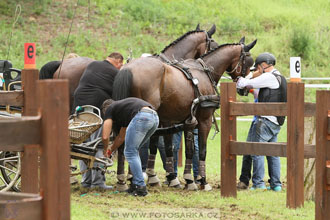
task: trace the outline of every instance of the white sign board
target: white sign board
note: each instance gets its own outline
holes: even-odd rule
[[[300,80],[301,76],[301,62],[300,57],[290,57],[290,78],[297,78],[295,79],[299,78]]]

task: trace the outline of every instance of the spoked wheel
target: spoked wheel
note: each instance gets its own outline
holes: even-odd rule
[[[21,164],[20,153],[16,152],[0,151],[0,168],[1,172],[0,179],[0,192],[2,192],[7,191],[11,189],[14,191],[19,192],[20,190],[20,176]]]

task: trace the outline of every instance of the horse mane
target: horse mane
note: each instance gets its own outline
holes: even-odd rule
[[[221,48],[226,46],[230,46],[241,45],[240,43],[233,43],[229,44],[231,43],[228,43],[220,45],[217,47],[212,49],[206,53],[201,56],[200,58],[203,58],[208,55],[216,51]]]
[[[196,33],[205,32],[202,30],[192,30],[194,31],[190,31],[186,33],[171,43],[162,50],[161,53],[163,53],[170,47],[176,44],[180,41],[186,37],[191,34]]]

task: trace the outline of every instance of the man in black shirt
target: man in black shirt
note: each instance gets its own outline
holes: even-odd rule
[[[106,60],[100,61],[94,61],[87,66],[80,80],[77,88],[74,93],[74,98],[73,111],[77,106],[86,105],[92,105],[100,109],[103,102],[107,99],[112,98],[112,86],[116,75],[123,64],[123,57],[120,53],[114,52],[109,55]]]
[[[159,119],[157,113],[151,104],[143,100],[133,97],[128,98],[117,101],[113,101],[107,108],[105,113],[102,136],[102,139],[104,147],[104,154],[106,155],[107,148],[109,144],[109,138],[112,128],[118,134],[110,148],[111,152],[115,150],[125,142],[124,154],[129,164],[133,177],[128,193],[135,196],[144,196],[148,194],[144,180],[142,170],[141,161],[139,155],[139,150],[142,145],[148,141],[157,128],[159,123]]]
[[[116,75],[123,64],[123,57],[120,53],[114,52],[109,55],[105,60],[101,61],[94,61],[87,66],[81,78],[78,86],[74,93],[74,98],[73,111],[75,111],[76,107],[86,105],[92,105],[100,109],[104,101],[112,97],[112,86]],[[93,170],[86,171],[82,176],[81,185],[86,188],[93,188],[112,189],[112,187],[105,184],[105,177],[100,170]],[[102,131],[102,127],[93,133],[88,141],[92,141],[101,136]],[[98,150],[95,156],[99,158],[103,156],[103,148],[102,143],[98,146]],[[79,163],[81,172],[82,171],[87,169],[86,164],[81,160]],[[95,161],[94,167],[102,164],[97,164]]]

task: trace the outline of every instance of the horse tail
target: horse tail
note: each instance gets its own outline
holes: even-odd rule
[[[52,79],[54,74],[61,64],[63,62],[59,61],[50,61],[41,67],[39,74],[39,79]]]
[[[112,96],[113,100],[120,100],[131,96],[131,89],[132,85],[133,77],[132,71],[128,68],[124,68],[118,72],[115,78],[113,86],[113,92]]]

